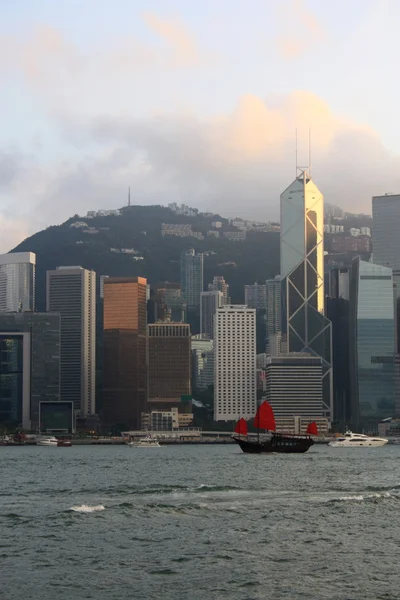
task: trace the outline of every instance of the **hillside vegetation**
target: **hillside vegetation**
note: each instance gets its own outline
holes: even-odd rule
[[[31,251],[37,254],[37,274],[36,289],[38,310],[45,309],[45,283],[46,271],[60,266],[79,265],[95,271],[98,275],[121,276],[144,276],[152,285],[164,280],[180,282],[180,255],[183,250],[193,248],[198,252],[207,253],[204,260],[204,276],[205,288],[215,275],[223,275],[231,287],[232,302],[244,302],[243,285],[256,282],[261,283],[279,273],[279,232],[247,232],[247,240],[235,242],[222,238],[207,237],[207,231],[212,229],[211,223],[216,220],[221,221],[223,225],[220,231],[235,231],[228,221],[220,216],[199,214],[192,217],[178,215],[168,208],[160,206],[132,206],[121,209],[121,215],[96,216],[89,218],[76,215],[61,225],[47,228],[24,240],[12,251]],[[204,234],[203,240],[192,237],[161,236],[161,224],[191,224],[192,230]],[[77,222],[87,222],[87,228],[79,228],[70,225]],[[135,249],[136,255],[121,253],[121,249]]]

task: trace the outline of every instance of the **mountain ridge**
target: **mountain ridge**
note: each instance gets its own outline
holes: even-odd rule
[[[223,233],[241,231],[231,221],[217,214],[199,213],[192,215],[178,214],[169,208],[157,205],[149,206],[133,205],[120,209],[120,215],[113,211],[101,211],[89,213],[85,218],[76,214],[60,225],[49,227],[32,235],[16,246],[11,252],[32,251],[37,255],[36,284],[37,310],[45,310],[45,287],[46,271],[60,266],[79,265],[95,271],[97,275],[122,276],[144,276],[152,286],[161,281],[180,281],[180,253],[190,248],[205,253],[204,268],[204,280],[205,288],[215,275],[223,275],[231,287],[232,302],[243,302],[244,285],[256,282],[262,283],[279,272],[279,231],[248,231],[244,241],[232,241],[223,237]],[[189,236],[161,235],[162,223],[169,225],[190,226],[197,237]],[[217,220],[222,225],[217,229],[211,225]],[[215,231],[212,237],[207,235],[207,231]],[[214,237],[218,232],[221,237]]]

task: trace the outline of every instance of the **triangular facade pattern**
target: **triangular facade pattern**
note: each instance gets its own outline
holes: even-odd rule
[[[281,262],[282,288],[282,329],[287,338],[288,352],[307,352],[321,358],[323,367],[324,407],[325,416],[332,418],[332,400],[331,323],[324,315],[324,261],[323,238],[323,196],[311,179],[306,170],[281,194]]]

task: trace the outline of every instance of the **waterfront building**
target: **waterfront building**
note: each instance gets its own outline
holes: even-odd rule
[[[308,170],[300,170],[300,174],[281,195],[281,219],[280,252],[282,287],[282,310],[281,327],[286,339],[288,352],[305,352],[322,359],[324,400],[324,416],[332,419],[333,399],[331,353],[331,322],[325,317],[323,226],[324,211],[322,194],[312,180]]]
[[[266,316],[267,334],[268,338],[280,332],[281,330],[281,302],[282,288],[280,275],[278,275],[273,279],[266,280]]]
[[[216,316],[214,348],[215,355],[214,362],[214,420],[219,421],[236,420],[241,417],[248,419],[254,417],[257,397],[256,388],[256,311],[244,305],[225,305],[217,310]]]
[[[323,410],[322,358],[300,353],[268,358],[266,368],[266,398],[273,408],[275,418],[297,416],[311,420],[324,417]]]
[[[223,291],[213,290],[206,292],[202,292],[200,296],[200,333],[208,335],[210,339],[214,339],[214,324],[216,311],[224,304]]]
[[[55,313],[11,313],[1,312],[0,317],[0,424],[12,427],[23,427],[24,429],[37,431],[39,427],[39,403],[43,401],[56,402],[60,401],[60,315]]]
[[[134,429],[139,429],[141,413],[145,412],[147,380],[146,361],[146,297],[147,279],[139,277],[111,277],[104,282],[103,380],[103,402],[104,420],[107,425],[112,426],[125,424]]]
[[[162,321],[147,325],[148,342],[147,348],[148,388],[147,402],[150,409],[169,409],[173,406],[177,407],[180,412],[191,412],[191,337],[189,324]]]
[[[90,271],[79,266],[63,266],[47,272],[47,311],[60,313],[61,319],[61,401],[74,402],[74,407],[81,417],[85,417],[96,412],[96,383],[95,379],[96,371],[96,275],[94,271]]]
[[[396,378],[395,347],[396,334],[393,277],[393,272],[391,268],[362,261],[359,257],[353,259],[350,286],[350,377],[352,408],[352,418],[355,423],[364,426],[375,423],[380,419],[392,416],[395,411]]]
[[[190,310],[199,310],[200,306],[200,294],[203,290],[203,254],[197,254],[193,248],[181,254],[181,285],[183,297],[187,304],[187,308]]]
[[[0,255],[0,311],[13,312],[35,311],[35,281],[36,255],[31,252],[19,252]]]
[[[142,430],[161,431],[178,431],[183,428],[191,427],[193,423],[193,413],[180,413],[177,407],[173,407],[168,410],[153,410],[149,413],[142,413]]]
[[[267,303],[267,288],[266,284],[259,284],[256,282],[252,285],[244,285],[245,295],[245,303],[249,308],[253,308],[257,310],[265,311]]]
[[[214,276],[213,281],[208,286],[208,291],[221,291],[223,295],[223,305],[230,304],[230,299],[229,284],[225,280],[223,276]]]
[[[203,390],[208,388],[214,384],[214,341],[204,334],[200,334],[198,335],[193,335],[191,340],[192,356],[192,386],[194,390]]]

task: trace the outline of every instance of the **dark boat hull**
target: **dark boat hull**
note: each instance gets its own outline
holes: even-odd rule
[[[244,453],[264,454],[271,453],[306,453],[314,443],[310,436],[293,436],[289,435],[273,434],[268,440],[254,440],[248,439],[238,436],[233,436],[233,438],[240,447]]]

